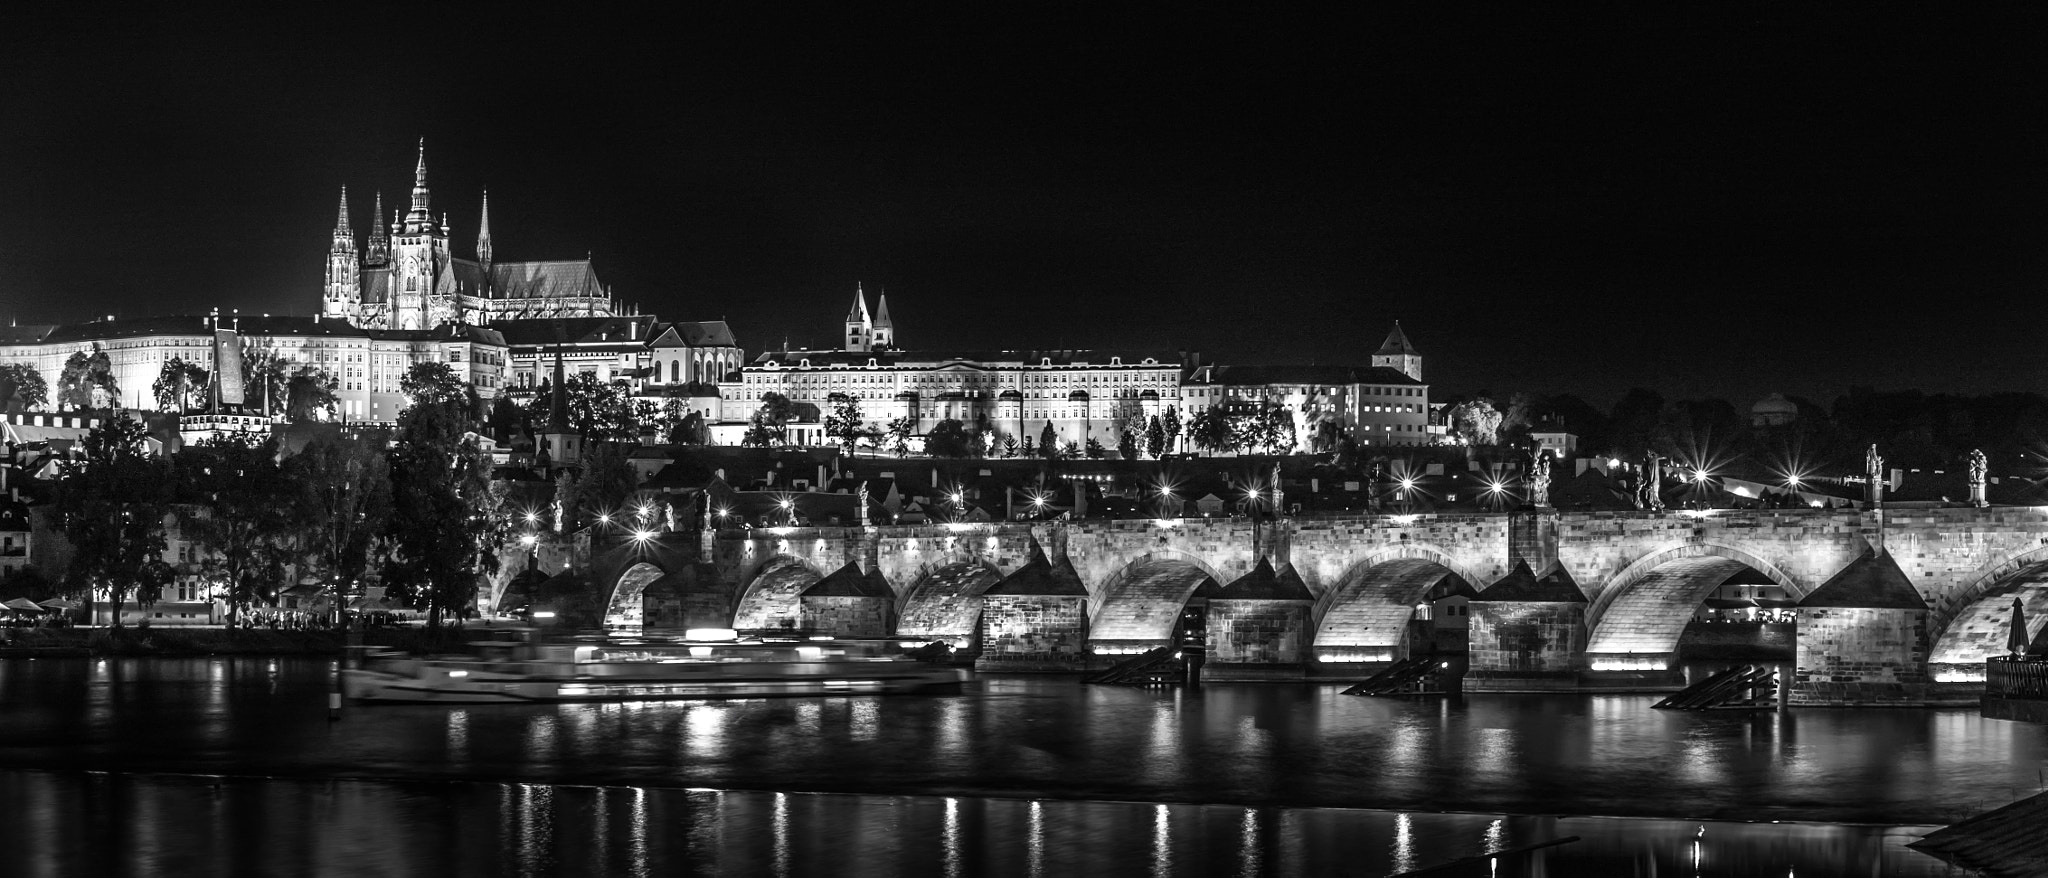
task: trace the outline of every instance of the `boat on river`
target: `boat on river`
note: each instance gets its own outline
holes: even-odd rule
[[[966,680],[967,671],[930,665],[890,651],[891,642],[820,638],[730,639],[701,638],[550,642],[493,641],[475,644],[476,655],[417,657],[390,653],[366,655],[361,667],[341,671],[343,694],[362,703],[488,703],[589,702],[769,697],[959,693]]]

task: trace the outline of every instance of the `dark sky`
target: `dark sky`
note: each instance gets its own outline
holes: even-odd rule
[[[1668,12],[1565,20],[1442,4],[1417,17],[1196,16],[1168,4],[1099,9],[965,3],[756,16],[747,6],[674,5],[663,18],[623,19],[565,3],[543,16],[312,3],[289,18],[210,16],[179,5],[32,4],[0,13],[0,313],[28,323],[229,308],[314,311],[339,187],[346,183],[362,230],[373,191],[404,201],[418,138],[425,137],[435,210],[451,213],[459,254],[471,255],[480,189],[491,187],[498,259],[594,257],[618,293],[669,319],[729,318],[751,355],[771,343],[834,343],[855,282],[885,288],[907,347],[1161,346],[1237,362],[1363,362],[1398,317],[1423,351],[1437,391],[1578,392],[1604,405],[1632,385],[1747,402],[1774,389],[1830,401],[1851,384],[1961,392],[2042,388],[2048,355],[2038,330],[2048,236],[2048,15],[1970,19],[1716,16]]]

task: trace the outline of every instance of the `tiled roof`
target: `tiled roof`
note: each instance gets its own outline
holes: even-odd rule
[[[669,331],[674,331],[681,342],[687,345],[698,347],[738,346],[733,333],[725,321],[680,322],[669,323],[656,328],[654,334],[657,339]]]
[[[1397,321],[1383,343],[1376,353],[1380,355],[1419,355],[1419,351],[1414,347]]]
[[[23,325],[0,326],[0,345],[9,344],[30,344],[40,342],[51,332],[60,327],[53,324],[21,324]]]
[[[915,351],[798,351],[763,352],[752,362],[754,366],[780,365],[793,368],[806,359],[814,366],[865,366],[872,358],[879,366],[926,368],[958,363],[969,366],[984,365],[1037,366],[1048,360],[1055,366],[1110,366],[1115,360],[1125,367],[1141,366],[1150,358],[1155,366],[1178,366],[1178,357],[1173,352],[1134,350],[1069,350],[955,351],[937,350]]]
[[[604,290],[596,275],[592,261],[578,260],[492,263],[491,268],[491,299],[526,299],[582,296],[595,297],[604,295]]]
[[[2048,875],[2048,832],[2041,831],[2048,826],[2048,793],[2041,793],[1934,831],[1907,846],[1954,864],[1989,875],[2008,876],[2029,876]]]
[[[1488,587],[1470,600],[1487,602],[1574,603],[1587,603],[1586,598],[1571,576],[1563,567],[1554,564],[1540,576],[1534,573],[1526,561],[1518,559],[1514,568],[1509,574]]]
[[[578,344],[601,343],[650,343],[654,333],[654,319],[651,315],[614,317],[533,318],[491,321],[491,326],[500,332],[512,345],[543,346],[561,343]]]
[[[1800,607],[1888,609],[1927,609],[1927,604],[1889,553],[1866,552],[1800,601]]]
[[[201,315],[136,318],[63,325],[53,328],[42,340],[49,343],[81,342],[152,336],[210,336],[214,329],[208,325],[209,318]],[[242,335],[271,335],[366,337],[367,333],[344,320],[292,315],[223,315],[220,319],[221,329],[238,329]]]
[[[1389,385],[1419,386],[1423,383],[1398,370],[1386,367],[1325,365],[1218,365],[1209,369],[1209,379],[1203,383],[1222,386],[1384,384]]]

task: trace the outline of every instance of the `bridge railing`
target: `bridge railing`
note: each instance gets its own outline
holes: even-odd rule
[[[1987,697],[2048,699],[2048,661],[2032,661],[2010,658],[1988,658],[1984,693]]]

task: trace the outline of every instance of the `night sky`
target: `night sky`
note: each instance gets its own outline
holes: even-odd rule
[[[759,15],[743,4],[632,21],[561,3],[544,16],[320,3],[289,18],[213,17],[173,5],[16,4],[0,14],[0,316],[35,323],[207,309],[313,313],[339,189],[348,184],[360,233],[375,190],[404,205],[418,138],[425,137],[434,210],[451,214],[458,254],[472,255],[480,189],[490,187],[498,260],[594,257],[619,295],[669,319],[729,319],[746,348],[834,344],[856,280],[886,290],[906,347],[1150,347],[1197,350],[1225,362],[1364,362],[1397,317],[1423,352],[1438,393],[1577,392],[1604,406],[1631,385],[1747,403],[1774,389],[1830,402],[1852,384],[1952,392],[2042,389],[2048,354],[2037,333],[2048,249],[2048,17],[1875,19],[1862,10],[1780,19],[1663,12],[1583,19],[1503,18],[1497,8],[1433,5],[1412,19],[1193,16],[1172,5],[1055,8],[962,4]]]

